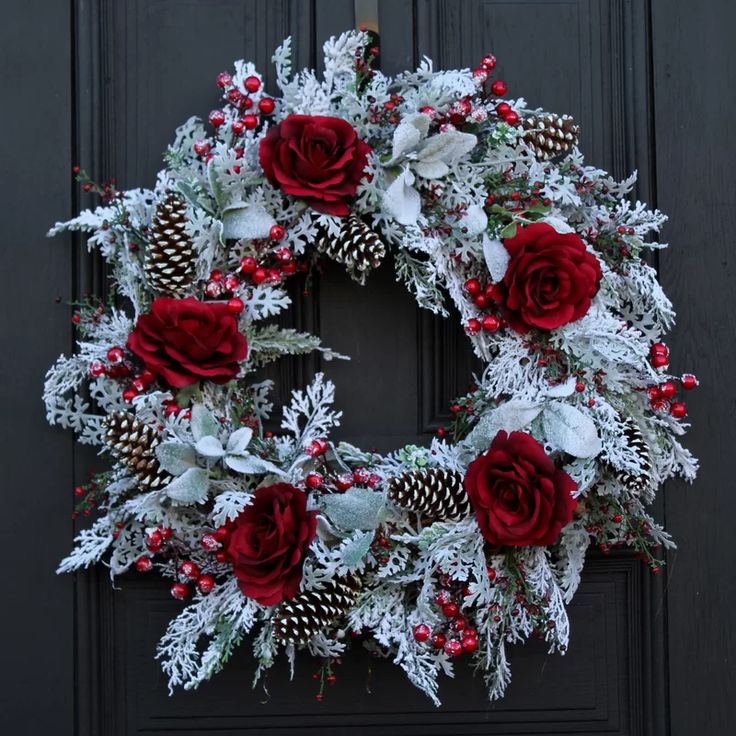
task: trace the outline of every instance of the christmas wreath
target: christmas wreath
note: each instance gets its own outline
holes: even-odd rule
[[[491,699],[501,696],[510,679],[505,645],[536,637],[563,653],[570,639],[566,604],[575,593],[588,547],[633,547],[656,573],[670,538],[646,511],[659,485],[674,474],[693,479],[698,464],[679,442],[686,410],[680,394],[698,384],[693,375],[668,375],[669,353],[661,335],[673,325],[674,312],[646,258],[666,217],[628,198],[636,178],[620,182],[583,162],[573,119],[530,109],[492,75],[496,59],[488,54],[474,70],[436,71],[426,58],[415,71],[389,78],[370,66],[377,50],[365,32],[348,32],[325,43],[324,75],[305,70],[292,75],[289,39],[273,55],[281,97],[269,97],[253,64],[242,61],[216,79],[225,103],[209,114],[208,126],[194,117],[178,129],[154,188],[119,191],[76,170],[84,190],[99,193],[103,203],[50,232],[83,231],[110,266],[112,291],[103,301],[80,304],[74,313],[79,349],[70,357],[61,356],[47,375],[44,397],[49,422],[75,430],[79,440],[111,454],[113,467],[75,489],[82,515],[98,514],[58,570],[68,572],[103,561],[112,574],[157,572],[170,580],[172,596],[188,603],[171,622],[157,649],[171,687],[194,688],[219,670],[249,631],[260,676],[281,652],[291,659],[302,648],[321,660],[324,684],[348,649],[359,644],[393,660],[437,704],[439,672],[451,674],[457,660],[470,659],[486,678]],[[288,355],[320,351],[324,360],[342,358],[312,335],[285,328],[272,319],[290,304],[286,281],[307,278],[325,257],[341,263],[359,283],[388,258],[420,306],[444,316],[455,309],[484,370],[452,407],[453,422],[425,447],[407,446],[383,456],[327,437],[339,423],[333,384],[320,373],[284,407],[282,423],[271,425],[270,381],[256,380],[263,365]]]

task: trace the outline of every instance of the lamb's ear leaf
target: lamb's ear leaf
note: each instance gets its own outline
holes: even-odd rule
[[[190,425],[192,433],[197,442],[205,436],[212,436],[216,437],[219,433],[220,425],[209,410],[201,404],[194,404],[191,409],[191,416]]]
[[[206,470],[199,468],[189,468],[182,475],[175,479],[166,487],[165,492],[172,500],[181,504],[194,504],[203,503],[207,498],[209,487],[209,480]]]
[[[164,442],[155,447],[155,453],[161,468],[175,477],[182,474],[191,467],[196,467],[196,455],[194,449],[189,445],[177,442]]]
[[[332,494],[323,498],[322,503],[325,514],[334,525],[344,530],[373,530],[381,523],[381,511],[384,506],[384,494],[367,489],[353,487],[341,494]]]
[[[554,450],[560,450],[578,458],[593,458],[600,453],[602,446],[595,424],[591,418],[584,414],[577,408],[561,401],[551,401],[545,406],[542,418],[542,425],[547,443]]]
[[[209,435],[210,436],[205,436],[198,440],[195,446],[197,452],[202,455],[209,458],[222,458],[226,453],[220,442],[216,437]]]
[[[541,404],[525,400],[512,400],[504,403],[482,415],[476,426],[470,433],[465,441],[477,449],[486,450],[499,431],[504,430],[510,432],[524,429],[537,417],[542,410]]]

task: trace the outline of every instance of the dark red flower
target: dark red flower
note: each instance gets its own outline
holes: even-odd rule
[[[260,162],[267,179],[286,194],[303,199],[314,209],[327,214],[342,216],[349,214],[348,200],[354,196],[365,169],[370,148],[365,142],[358,138],[355,130],[347,121],[335,117],[292,115],[270,129],[260,143]]]
[[[507,320],[513,329],[522,333],[534,328],[549,331],[579,319],[586,314],[591,305],[591,301],[598,291],[602,275],[600,265],[596,257],[587,251],[582,240],[574,233],[560,234],[547,223],[535,223],[519,229],[514,237],[504,241],[504,245],[510,256],[508,267],[501,284],[503,294],[502,301]]]
[[[130,351],[140,358],[146,368],[162,379],[171,387],[182,388],[204,379],[220,384],[228,382],[237,376],[240,368],[239,363],[246,359],[247,353],[246,339],[239,331],[236,317],[229,311],[226,304],[201,302],[191,297],[183,299],[160,297],[153,302],[150,313],[140,316],[126,343]]]
[[[481,533],[491,544],[505,546],[544,546],[552,544],[558,539],[562,528],[571,521],[576,504],[571,495],[577,486],[570,476],[555,465],[540,443],[530,435],[522,432],[505,433],[502,429],[494,438],[488,451],[469,464],[464,484],[474,510]]]
[[[263,605],[273,605],[294,597],[298,591],[302,576],[303,563],[309,547],[316,534],[317,511],[307,511],[307,497],[304,492],[289,484],[280,483],[256,489],[252,503],[235,519],[233,528],[227,542],[226,550],[241,590],[244,595]]]

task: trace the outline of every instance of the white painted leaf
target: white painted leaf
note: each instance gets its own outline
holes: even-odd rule
[[[222,219],[223,235],[224,239],[259,239],[268,237],[270,229],[276,222],[263,206],[255,204],[248,204],[242,203],[227,207],[224,211]]]
[[[436,178],[430,165],[437,162],[442,162],[446,164],[451,164],[470,152],[477,144],[477,136],[453,130],[440,133],[427,139],[416,156],[415,171],[425,178]],[[445,171],[438,176],[442,176],[449,170],[445,167]]]
[[[382,207],[383,211],[392,217],[402,225],[412,225],[416,223],[421,211],[421,202],[419,193],[412,186],[415,180],[413,175],[408,169],[404,169],[384,193]]]
[[[601,450],[601,442],[594,422],[577,408],[561,401],[551,401],[545,405],[542,417],[542,424],[547,444],[556,450],[560,450],[579,458],[591,458],[597,456]]]
[[[405,117],[397,127],[394,133],[392,147],[392,158],[388,165],[392,164],[407,152],[416,148],[423,137],[427,135],[429,128],[429,117],[421,113],[415,113]]]
[[[218,458],[223,457],[226,453],[219,440],[213,436],[206,436],[198,440],[195,447],[198,453],[209,458]]]
[[[165,471],[175,476],[182,475],[188,468],[196,466],[196,456],[193,448],[189,445],[176,442],[164,442],[155,447],[155,453],[161,467]]]
[[[426,179],[437,179],[446,175],[450,170],[448,164],[441,160],[432,160],[430,161],[418,161],[414,164],[414,168],[418,175]]]
[[[239,473],[253,475],[258,475],[273,474],[282,476],[285,474],[276,466],[270,462],[252,455],[245,455],[227,454],[224,461],[227,466]]]
[[[549,388],[546,392],[546,396],[553,398],[565,398],[572,395],[574,393],[577,380],[573,375],[565,381]]]
[[[208,494],[209,482],[207,472],[200,468],[190,468],[169,484],[165,490],[166,494],[173,500],[183,504],[192,504],[204,502]]]
[[[384,505],[384,499],[382,494],[371,490],[352,487],[343,494],[332,494],[324,497],[322,502],[325,513],[333,524],[345,530],[371,530],[376,528],[381,521],[380,512]]]
[[[357,566],[368,553],[372,542],[374,538],[374,534],[371,530],[364,532],[359,532],[344,542],[341,547],[342,560],[342,564],[349,568],[353,568]]]
[[[509,432],[521,430],[528,426],[539,414],[542,410],[541,404],[524,400],[511,400],[488,412],[481,417],[478,423],[468,436],[466,441],[476,448],[486,450],[498,432],[502,430]]]
[[[206,407],[201,404],[194,404],[191,410],[192,414],[190,423],[191,431],[196,441],[206,436],[217,436],[220,426],[211,413]]]
[[[253,429],[249,427],[242,427],[231,434],[227,442],[226,450],[228,454],[240,454],[244,453],[252,438],[253,434]]]
[[[485,261],[493,284],[501,281],[505,275],[510,258],[509,254],[501,241],[497,239],[491,239],[484,233],[483,240],[483,249]]]
[[[488,218],[483,207],[476,204],[468,206],[464,215],[459,221],[459,225],[467,236],[476,236],[485,232],[488,222]]]
[[[576,231],[562,218],[551,214],[549,214],[542,219],[542,221],[554,228],[558,233],[563,234],[572,233]]]

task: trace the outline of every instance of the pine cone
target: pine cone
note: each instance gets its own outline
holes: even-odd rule
[[[186,221],[186,205],[183,199],[176,194],[170,193],[163,202],[157,206],[153,222],[152,233],[145,257],[144,270],[150,286],[156,291],[169,296],[180,296],[187,290],[195,274],[195,254],[191,241],[185,231]]]
[[[539,160],[546,160],[568,152],[578,141],[579,127],[569,115],[558,116],[554,114],[532,115],[523,121],[524,138]]]
[[[149,426],[136,419],[133,414],[120,412],[109,416],[105,422],[106,428],[105,440],[112,454],[132,471],[142,486],[152,489],[160,488],[171,480],[171,476],[161,469],[155,453],[155,448],[160,442],[159,435]]]
[[[459,472],[436,468],[407,472],[400,476],[395,477],[390,481],[388,494],[391,501],[401,508],[418,513],[434,520],[459,520],[471,514],[471,506],[463,484],[463,477]]]
[[[274,618],[274,635],[278,641],[285,643],[303,644],[320,632],[324,632],[344,618],[355,603],[362,584],[355,575],[330,579],[322,589],[299,592],[296,597],[281,604]]]
[[[637,422],[632,417],[626,417],[621,420],[624,432],[629,444],[629,448],[634,451],[641,461],[642,472],[636,475],[613,467],[609,464],[612,473],[617,480],[632,493],[638,495],[645,491],[651,484],[651,459],[649,448]]]
[[[348,272],[355,280],[364,283],[368,271],[378,267],[386,254],[386,248],[377,233],[373,230],[354,213],[344,218],[339,235],[335,239],[324,232],[317,241],[317,249],[332,259],[345,265]]]

